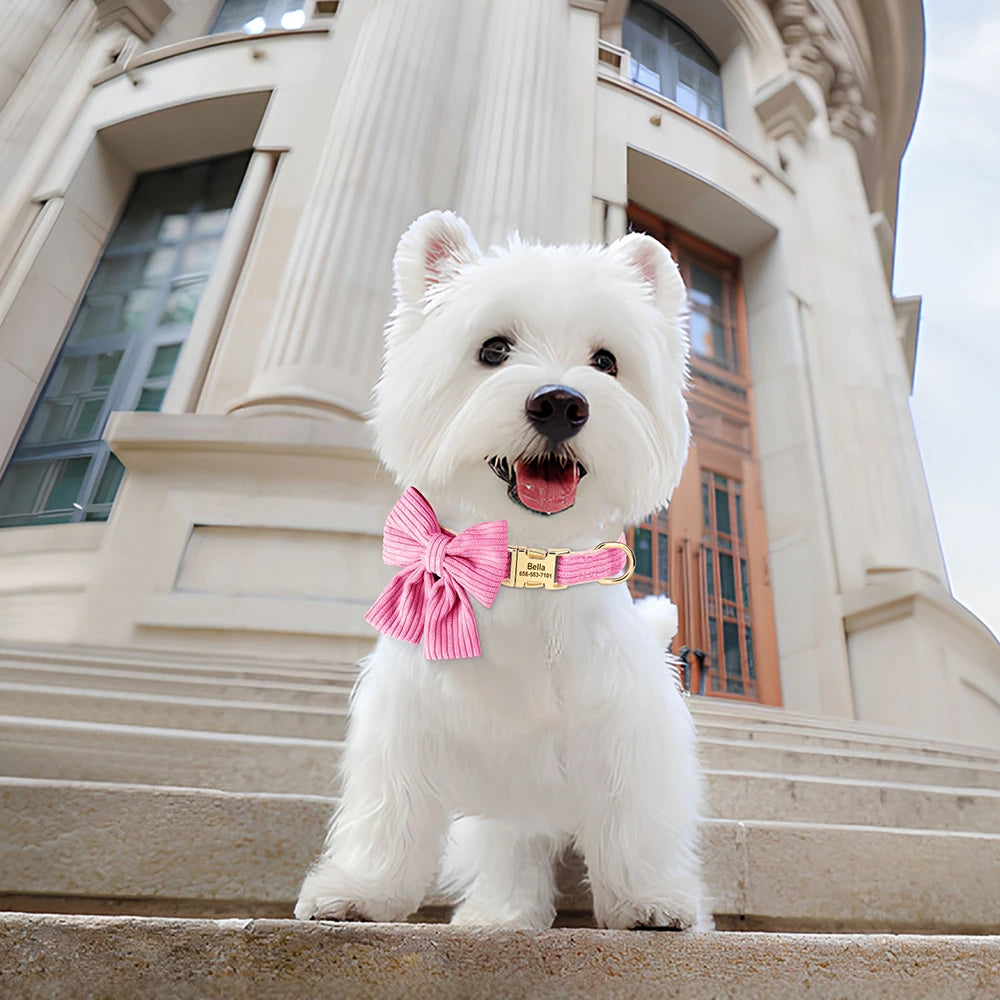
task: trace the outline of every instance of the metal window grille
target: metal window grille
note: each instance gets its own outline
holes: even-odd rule
[[[213,264],[249,158],[249,152],[236,155],[140,175],[84,295],[44,387],[0,483],[0,527],[106,520],[124,471],[101,437],[113,410],[159,410]]]

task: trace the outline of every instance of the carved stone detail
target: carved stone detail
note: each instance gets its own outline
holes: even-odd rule
[[[118,22],[143,41],[149,41],[171,10],[164,0],[93,0],[97,13],[97,26],[99,30]]]
[[[825,20],[816,10],[811,0],[772,0],[772,15],[783,40],[790,68],[814,79],[819,85],[825,98],[832,132],[858,144],[863,138],[874,134],[875,115],[865,107],[863,91],[846,49],[832,34]]]

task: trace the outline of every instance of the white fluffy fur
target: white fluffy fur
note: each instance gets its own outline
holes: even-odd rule
[[[475,608],[484,656],[473,660],[426,661],[420,647],[382,636],[364,667],[354,693],[343,763],[342,797],[324,852],[304,882],[295,914],[301,918],[402,920],[419,906],[443,860],[444,877],[463,896],[453,921],[544,929],[554,918],[552,858],[569,843],[584,854],[600,925],[690,927],[699,917],[700,883],[696,846],[700,788],[692,720],[662,650],[676,626],[676,610],[658,601],[637,609],[625,587],[591,584],[556,592],[502,588],[492,609]],[[384,368],[377,388],[374,422],[380,456],[402,486],[415,485],[429,498],[441,522],[456,531],[481,520],[506,519],[512,544],[586,549],[666,503],[682,472],[689,432],[683,397],[688,344],[679,319],[686,297],[676,265],[659,243],[633,234],[605,248],[533,246],[514,239],[508,247],[482,256],[464,222],[450,213],[433,212],[418,219],[401,240],[395,259],[397,308],[387,328]],[[590,400],[590,419],[569,445],[586,470],[572,508],[552,516],[539,515],[514,504],[485,458],[539,454],[547,448],[525,418],[524,401],[538,385],[571,385]],[[506,363],[493,369],[478,362],[480,344],[501,332],[516,342]],[[617,356],[617,379],[590,366],[590,358],[601,347]]]

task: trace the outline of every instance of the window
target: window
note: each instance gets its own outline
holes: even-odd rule
[[[241,31],[250,34],[257,34],[269,29],[296,29],[302,27],[305,21],[305,0],[223,0],[210,34]]]
[[[140,175],[89,284],[50,375],[0,483],[0,526],[106,520],[124,470],[101,438],[110,413],[117,410],[159,410],[213,264],[250,154],[241,154]]]
[[[724,127],[721,81],[718,62],[705,47],[689,30],[652,3],[635,0],[630,5],[622,26],[622,45],[631,53],[631,77],[633,82],[656,92],[673,101],[683,109],[708,122]]]
[[[630,585],[634,595],[667,594],[678,607],[679,629],[673,652],[687,647],[693,689],[719,696],[780,702],[772,601],[767,572],[767,540],[758,480],[758,462],[754,443],[751,383],[742,318],[739,261],[632,204],[628,212],[632,229],[649,233],[667,246],[676,260],[689,290],[692,349],[692,380],[688,395],[692,440],[687,466],[669,506],[627,531],[636,556],[636,568]]]

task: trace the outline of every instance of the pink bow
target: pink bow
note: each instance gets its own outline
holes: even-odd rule
[[[388,565],[404,567],[393,578],[364,618],[381,633],[415,644],[423,638],[426,659],[449,659],[481,656],[481,649],[470,594],[485,607],[491,607],[510,567],[506,521],[477,523],[456,535],[441,528],[431,505],[417,489],[409,487],[387,516],[383,544],[383,561]]]

